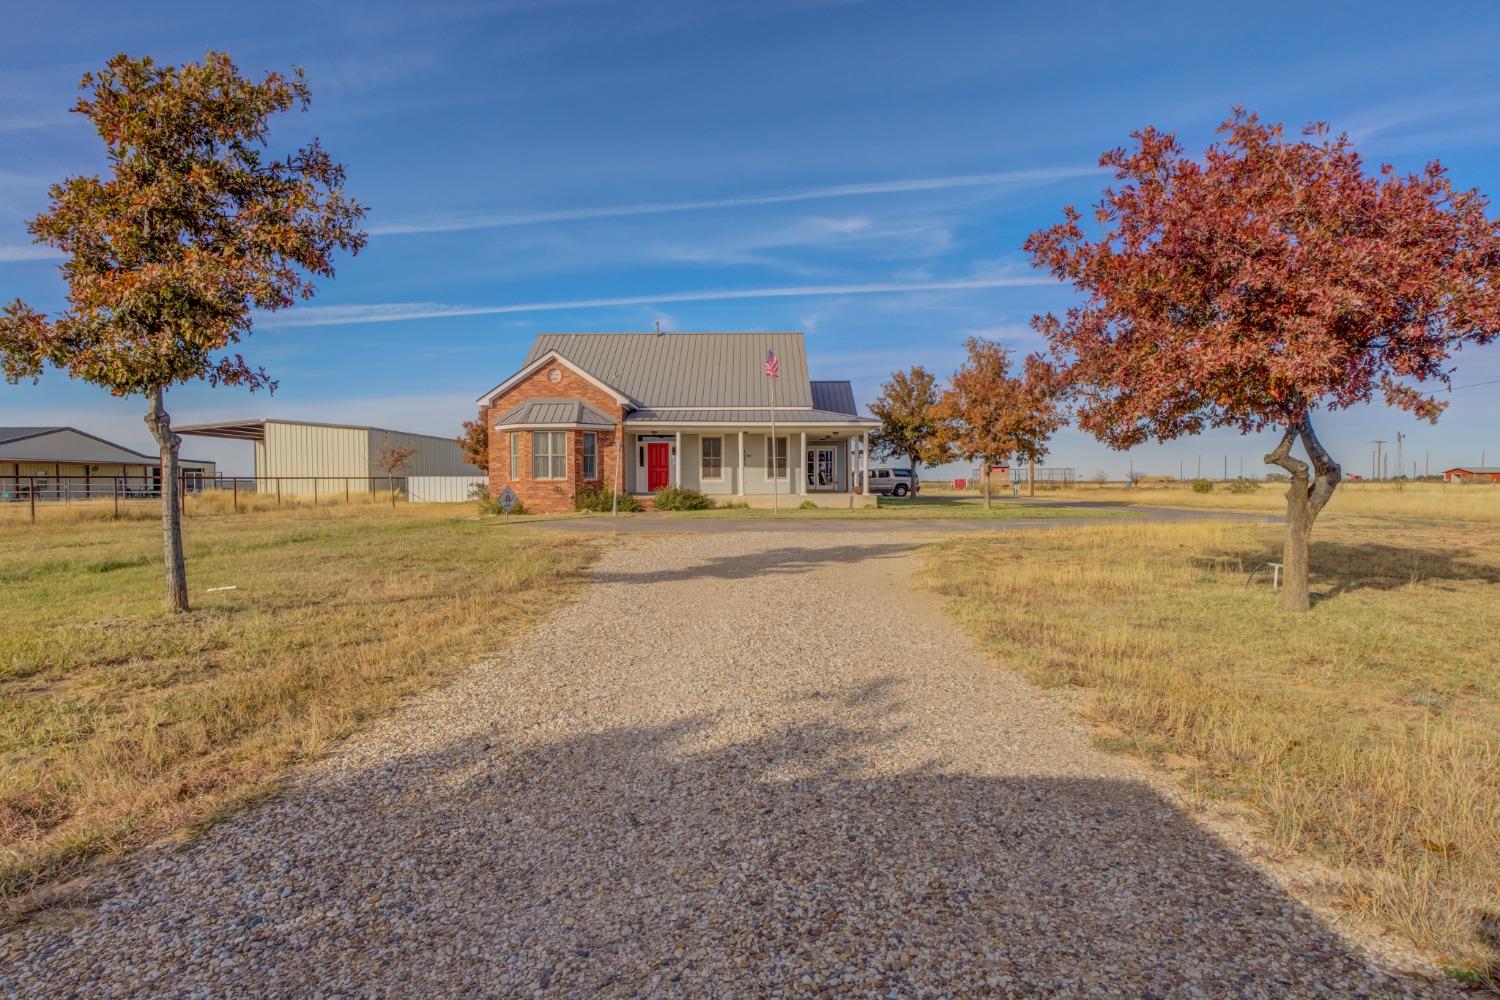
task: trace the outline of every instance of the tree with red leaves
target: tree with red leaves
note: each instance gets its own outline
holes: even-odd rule
[[[456,440],[467,463],[483,470],[488,470],[489,460],[488,454],[489,444],[488,426],[485,413],[481,412],[475,420],[461,422],[462,433]]]
[[[990,467],[1014,455],[1034,462],[1046,456],[1048,438],[1064,423],[1064,416],[1056,402],[1055,375],[1039,356],[1026,357],[1022,373],[1011,375],[1010,352],[1002,345],[991,340],[971,337],[966,342],[967,360],[952,377],[937,406],[941,441],[961,458],[981,461],[981,477],[986,507],[992,506]]]
[[[188,608],[177,483],[179,439],[163,402],[168,387],[192,380],[274,390],[276,382],[229,349],[252,330],[253,310],[278,310],[313,295],[312,277],[332,277],[334,250],[360,251],[367,240],[359,225],[366,209],[342,193],[345,171],[315,142],[279,160],[264,155],[271,115],[309,104],[310,92],[299,69],[290,77],[271,72],[259,81],[243,78],[226,54],[210,52],[203,62],[169,68],[119,54],[101,71],[83,76],[74,112],[89,118],[106,147],[112,177],[76,176],[50,188],[51,208],[28,224],[35,239],[64,251],[69,308],[50,318],[16,299],[0,315],[0,366],[9,382],[37,378],[48,364],[120,396],[141,395],[147,400],[146,422],[160,449],[167,605],[178,612]]]
[[[1308,610],[1308,547],[1313,522],[1335,491],[1342,471],[1314,433],[1313,415],[1381,399],[1434,422],[1443,406],[1422,384],[1450,382],[1449,356],[1461,346],[1489,343],[1500,329],[1500,225],[1488,218],[1483,194],[1455,189],[1439,163],[1403,176],[1387,165],[1371,175],[1346,135],[1333,136],[1324,123],[1309,125],[1297,141],[1238,107],[1200,161],[1188,158],[1174,136],[1149,127],[1133,134],[1134,148],[1117,148],[1100,157],[1120,183],[1105,190],[1094,214],[1104,232],[1090,239],[1074,206],[1065,208],[1063,222],[1030,235],[1024,246],[1035,262],[1087,295],[1063,317],[1037,316],[1032,323],[1049,341],[1062,378],[1076,398],[1078,425],[1117,449],[1228,426],[1247,434],[1274,428],[1280,441],[1265,459],[1288,473],[1284,609]],[[1309,461],[1292,454],[1299,441]]]

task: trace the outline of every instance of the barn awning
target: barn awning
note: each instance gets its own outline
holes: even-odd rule
[[[265,439],[265,418],[256,420],[242,420],[205,424],[174,426],[173,430],[179,434],[240,440],[261,441]]]

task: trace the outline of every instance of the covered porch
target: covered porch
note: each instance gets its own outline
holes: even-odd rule
[[[753,506],[770,506],[778,500],[799,505],[808,499],[819,506],[838,507],[874,506],[877,501],[862,490],[868,471],[869,422],[854,418],[842,425],[778,423],[773,434],[771,425],[731,425],[709,422],[665,424],[626,421],[624,438],[623,491],[645,496],[669,484],[694,489],[723,502],[743,502]]]

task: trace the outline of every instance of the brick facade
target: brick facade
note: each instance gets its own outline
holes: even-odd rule
[[[614,487],[618,449],[616,445],[623,433],[624,408],[609,394],[558,361],[542,367],[495,399],[485,415],[489,433],[489,493],[494,498],[509,484],[530,513],[553,513],[573,510],[578,489],[585,484],[600,483]],[[567,477],[560,480],[536,480],[532,471],[532,429],[510,431],[494,427],[499,416],[534,398],[581,399],[600,412],[615,417],[614,430],[602,428],[594,430],[566,429]],[[598,478],[586,482],[583,477],[583,434],[597,434]],[[517,477],[511,477],[511,434],[517,435],[519,460]],[[560,375],[556,382],[549,377],[554,370]]]

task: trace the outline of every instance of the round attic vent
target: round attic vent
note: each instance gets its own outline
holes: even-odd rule
[[[560,370],[553,368],[548,373],[548,377],[551,382],[559,382],[562,376]]]

